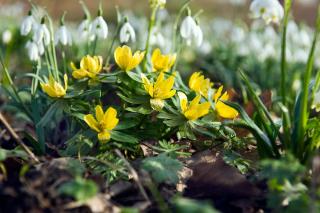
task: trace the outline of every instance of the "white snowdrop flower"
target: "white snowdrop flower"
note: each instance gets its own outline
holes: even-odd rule
[[[101,39],[106,39],[108,35],[108,27],[106,22],[103,18],[102,16],[99,16],[95,18],[92,23],[92,27],[91,30],[94,35]]]
[[[126,21],[124,25],[121,27],[120,32],[120,41],[121,43],[125,43],[129,42],[130,39],[131,41],[134,42],[136,41],[136,35],[134,30],[130,23]]]
[[[55,34],[55,45],[58,45],[59,43],[63,45],[63,46],[70,45],[71,47],[72,43],[72,38],[70,33],[66,27],[65,25],[61,25]]]
[[[42,24],[40,24],[36,27],[35,32],[33,37],[33,41],[37,41],[35,42],[40,43],[42,41],[43,41],[45,46],[49,45],[50,43],[50,33],[47,27],[43,22]]]
[[[10,30],[5,30],[2,34],[2,42],[5,44],[7,44],[11,42],[12,38],[12,34]]]
[[[203,33],[199,25],[196,25],[195,33],[194,37],[195,39],[195,43],[197,47],[200,47],[203,42]]]
[[[28,41],[26,45],[26,47],[28,51],[28,55],[30,60],[32,61],[36,61],[40,58],[39,51],[37,43],[36,43],[33,41]]]
[[[79,25],[77,30],[80,40],[84,40],[89,38],[90,34],[92,35],[90,36],[94,38],[94,36],[95,35],[91,34],[91,30],[92,26],[90,22],[86,17]]]
[[[198,47],[202,44],[203,40],[203,35],[202,31],[200,27],[191,16],[186,16],[182,22],[181,24],[180,33],[182,37],[183,38],[184,38],[189,46],[193,43],[195,43]]]
[[[20,27],[20,31],[21,35],[25,36],[29,34],[33,28],[35,26],[36,22],[33,16],[32,15],[30,11],[29,14],[29,15],[24,18],[22,22]]]
[[[194,32],[197,25],[194,19],[190,16],[186,16],[182,22],[181,25],[180,32],[181,36],[185,39],[189,39],[193,37],[192,36],[195,34]]]
[[[162,33],[154,28],[153,32],[151,33],[150,42],[151,45],[156,45],[162,48],[164,48],[164,47],[166,43],[165,39]]]
[[[280,21],[284,15],[284,11],[282,6],[279,2],[278,0],[255,0],[251,3],[250,8],[250,10],[253,17],[254,18],[262,18],[268,25],[270,22],[279,23]]]
[[[43,42],[44,41],[37,43],[38,51],[39,55],[42,56],[44,54],[45,50]]]

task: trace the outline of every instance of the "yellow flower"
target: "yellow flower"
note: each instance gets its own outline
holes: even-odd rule
[[[182,112],[187,119],[190,120],[196,120],[201,117],[209,113],[210,106],[210,102],[206,102],[199,104],[201,97],[202,96],[198,95],[191,101],[189,105],[188,106],[188,101],[187,97],[184,93],[180,92],[178,92],[178,94],[180,101],[180,105]]]
[[[202,76],[200,72],[194,72],[191,76],[189,80],[189,88],[199,94],[207,98],[209,89],[213,86],[213,83],[211,83],[209,78],[207,78],[205,79],[203,75]]]
[[[82,79],[88,77],[93,78],[97,77],[95,76],[100,73],[102,69],[103,64],[103,60],[101,56],[95,56],[91,57],[89,54],[81,59],[80,66],[80,68],[77,68],[73,62],[71,62],[71,67],[73,71],[72,76],[77,79]]]
[[[219,116],[223,118],[229,119],[233,119],[237,117],[238,115],[238,111],[231,107],[223,103],[222,101],[226,101],[229,100],[229,96],[227,92],[226,92],[222,95],[223,86],[220,86],[214,96],[215,104],[215,108]]]
[[[176,54],[174,54],[162,55],[161,50],[158,48],[153,51],[151,61],[152,61],[153,71],[167,72],[174,64],[176,60]]]
[[[166,79],[164,79],[164,74],[165,73],[161,72],[158,77],[155,83],[150,83],[150,82],[146,77],[144,74],[141,74],[142,81],[145,89],[151,97],[150,101],[151,107],[155,110],[159,111],[163,108],[164,104],[164,100],[170,98],[175,95],[176,91],[177,90],[172,90],[174,84],[174,80],[175,76],[173,75]]]
[[[110,133],[117,125],[119,121],[117,117],[117,112],[114,108],[110,107],[109,107],[105,113],[100,105],[95,106],[95,117],[91,114],[86,115],[84,116],[84,120],[92,130],[98,132],[98,139],[103,142],[108,141],[110,138]]]
[[[136,51],[133,55],[132,52],[131,48],[125,45],[121,47],[117,47],[114,53],[114,57],[117,64],[121,69],[122,70],[127,72],[135,68],[140,64],[143,59],[145,55],[145,52]]]
[[[64,87],[59,83],[55,81],[53,77],[50,74],[49,78],[49,82],[47,83],[40,83],[42,90],[51,97],[55,98],[59,98],[65,96],[66,94],[67,89],[68,85],[68,78],[66,74],[64,76]]]

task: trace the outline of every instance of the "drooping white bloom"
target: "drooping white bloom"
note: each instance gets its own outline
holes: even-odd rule
[[[133,28],[129,22],[125,22],[125,24],[121,27],[120,32],[120,41],[121,43],[125,43],[129,42],[130,39],[133,42],[135,42],[136,38],[135,32]]]
[[[38,48],[38,52],[41,57],[44,53],[45,51],[45,50],[44,46],[43,41],[39,43],[37,43]]]
[[[2,34],[2,42],[5,44],[7,44],[11,42],[12,38],[12,34],[10,30],[5,30]]]
[[[72,45],[72,38],[70,33],[66,27],[65,25],[61,25],[55,34],[55,45],[58,45],[59,43],[65,46],[68,45]]]
[[[84,40],[89,38],[91,31],[92,26],[89,20],[87,18],[83,20],[78,27],[78,29],[77,29],[80,40]],[[94,39],[94,34],[92,34],[93,39],[92,40]]]
[[[42,41],[43,41],[45,46],[49,45],[50,43],[50,33],[47,27],[43,22],[42,24],[40,24],[36,27],[35,32],[33,37],[33,41],[37,41],[35,42],[40,43]]]
[[[34,26],[35,26],[36,22],[34,18],[30,13],[29,15],[24,18],[22,22],[20,27],[20,31],[21,35],[25,36],[29,34]]]
[[[262,18],[268,25],[270,22],[279,23],[280,21],[284,15],[284,11],[282,6],[279,2],[278,0],[255,0],[251,3],[250,8],[250,10],[253,17],[254,18]]]
[[[26,45],[26,47],[28,51],[28,55],[30,60],[32,61],[36,61],[40,58],[38,46],[36,42],[32,41],[28,41]]]
[[[165,39],[163,35],[160,31],[155,28],[154,29],[152,33],[151,32],[150,43],[152,45],[157,45],[159,47],[164,48],[166,43]]]
[[[193,43],[199,47],[202,44],[203,40],[203,35],[202,31],[200,27],[191,16],[186,16],[188,17],[185,17],[181,24],[180,33],[182,37],[183,38],[184,38],[189,46]]]
[[[102,16],[99,16],[95,18],[92,23],[92,27],[91,30],[94,35],[101,39],[106,39],[108,35],[108,27],[106,22],[103,18]]]

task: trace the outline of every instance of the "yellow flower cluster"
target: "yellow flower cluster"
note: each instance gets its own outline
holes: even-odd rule
[[[227,92],[226,91],[223,95],[222,93],[223,87],[222,85],[216,92],[214,96],[215,105],[215,109],[218,115],[222,118],[229,119],[233,119],[237,117],[238,116],[238,112],[233,108],[223,103],[223,101],[227,101],[229,100],[229,96]],[[208,98],[208,91],[212,88],[213,84],[213,83],[210,82],[210,79],[206,78],[199,72],[194,72],[196,73],[193,73],[189,80],[189,85],[190,89],[201,95],[206,98]]]
[[[172,68],[176,60],[176,54],[163,55],[159,49],[155,49],[152,54],[151,60],[152,66],[152,70],[158,72],[157,80],[153,83],[143,73],[141,76],[143,87],[150,97],[150,106],[155,110],[160,111],[164,106],[165,100],[173,97],[177,91],[173,89],[175,81],[175,74],[166,73]],[[185,93],[178,92],[181,112],[187,120],[192,121],[199,119],[209,113],[211,105],[208,101],[201,101],[201,99],[208,99],[208,92],[212,89],[213,84],[210,79],[206,78],[199,72],[194,72],[189,79],[189,88],[196,93],[196,97],[190,103]],[[98,139],[103,142],[108,141],[111,136],[111,132],[117,125],[119,121],[117,117],[117,111],[110,106],[105,113],[99,104],[95,109],[95,116],[92,114],[85,115],[84,120],[88,125],[92,129],[98,133]],[[102,71],[103,61],[102,56],[91,56],[87,55],[81,59],[79,69],[71,62],[72,76],[77,79],[89,78],[96,79],[98,74]],[[145,56],[145,52],[137,51],[133,54],[130,47],[125,45],[117,47],[114,53],[115,61],[120,69],[126,72],[133,70],[141,63]],[[227,92],[222,93],[224,86],[220,86],[213,97],[215,104],[215,109],[220,118],[233,119],[238,116],[238,112],[233,108],[227,105],[223,101],[229,100],[229,96]],[[50,75],[48,83],[41,83],[42,90],[51,97],[56,98],[65,97],[68,86],[68,77],[64,74],[64,87]],[[166,79],[165,75],[169,75]]]

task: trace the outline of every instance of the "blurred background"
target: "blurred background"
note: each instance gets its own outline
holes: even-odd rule
[[[204,9],[204,15],[211,17],[216,16],[233,19],[241,17],[248,20],[248,10],[251,0],[193,0],[191,4],[193,9]],[[34,3],[46,8],[52,16],[59,17],[64,11],[68,11],[68,20],[79,20],[84,16],[78,0],[33,0]],[[114,6],[117,5],[124,10],[133,10],[136,15],[144,15],[149,12],[147,0],[102,0],[106,18],[115,18],[115,13]],[[296,20],[300,20],[310,24],[312,24],[315,17],[317,0],[294,0],[294,16]],[[18,17],[21,13],[26,14],[30,7],[29,0],[0,0],[0,16],[3,15]],[[177,11],[186,0],[167,0],[167,7],[168,11],[173,12]],[[100,0],[84,0],[92,12],[97,10]],[[283,0],[279,1],[283,3]]]

